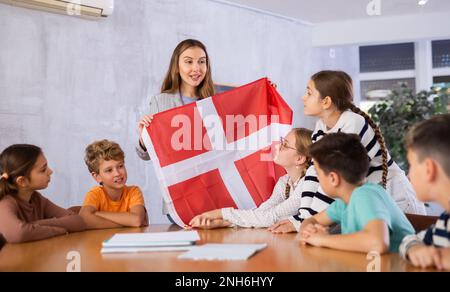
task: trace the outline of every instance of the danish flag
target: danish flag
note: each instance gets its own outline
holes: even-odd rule
[[[288,105],[269,82],[267,77],[246,85],[197,102],[156,114],[151,124],[141,135],[152,160],[164,199],[168,207],[170,215],[178,225],[185,226],[195,216],[214,209],[230,207],[241,209],[252,209],[257,207],[269,198],[278,179],[285,174],[284,169],[276,165],[271,154],[275,144],[292,129],[293,112]]]

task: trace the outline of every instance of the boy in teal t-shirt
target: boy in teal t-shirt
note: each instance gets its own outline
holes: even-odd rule
[[[385,253],[389,251],[397,253],[402,240],[406,235],[413,234],[414,230],[406,217],[382,186],[364,182],[369,166],[369,160],[366,149],[361,143],[358,135],[339,133],[328,135],[312,146],[311,153],[321,186],[328,196],[337,199],[328,209],[303,222],[300,233],[302,243],[322,247],[367,253],[372,252]],[[342,235],[329,235],[325,227],[337,223],[341,225]]]
[[[399,246],[405,236],[412,234],[414,230],[410,223],[395,202],[381,186],[370,183],[367,183],[357,188],[352,192],[348,206],[339,198],[325,211],[330,220],[341,225],[342,234],[350,234],[358,232],[364,229],[371,221],[378,220],[384,221],[389,230],[390,248],[390,252],[398,252]]]

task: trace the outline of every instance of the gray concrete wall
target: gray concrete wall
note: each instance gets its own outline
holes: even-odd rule
[[[119,142],[125,151],[130,184],[137,184],[143,189],[152,223],[165,223],[165,219],[161,214],[161,197],[151,164],[139,160],[134,151],[137,135],[136,125],[140,116],[145,112],[148,96],[157,93],[168,66],[170,56],[177,43],[186,38],[198,38],[207,45],[212,61],[214,82],[241,85],[268,75],[278,85],[280,92],[295,111],[295,125],[313,127],[313,122],[303,117],[300,100],[309,76],[312,38],[310,26],[244,9],[205,0],[116,0],[116,10],[112,17],[101,21],[90,21],[0,4],[0,150],[14,143],[30,143],[42,146],[54,172],[50,187],[42,193],[63,207],[81,204],[85,194],[94,184],[83,162],[83,153],[85,146],[95,140],[106,138]]]
[[[333,47],[314,47],[311,58],[311,75],[322,70],[341,70],[346,72],[353,78],[354,84],[355,103],[359,104],[361,100],[360,96],[359,65],[359,46],[337,46]]]

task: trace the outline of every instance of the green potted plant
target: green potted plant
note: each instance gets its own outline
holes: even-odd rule
[[[404,137],[410,127],[418,122],[422,121],[438,114],[448,113],[449,97],[449,89],[439,87],[433,88],[429,91],[422,91],[416,94],[410,89],[406,85],[402,84],[399,89],[393,89],[389,99],[380,102],[371,107],[368,112],[373,119],[380,127],[391,155],[401,168],[407,172],[409,167],[406,157],[406,150],[404,146]]]

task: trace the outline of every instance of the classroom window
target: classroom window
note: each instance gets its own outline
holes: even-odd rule
[[[432,44],[433,68],[443,68],[450,67],[450,40],[440,40],[438,41],[433,41]]]
[[[375,45],[376,46],[361,46],[359,50],[360,54],[360,73],[394,71],[407,70],[415,70],[415,52],[414,43],[403,43],[401,44]]]
[[[376,100],[387,99],[393,90],[399,90],[402,85],[406,85],[410,89],[412,89],[414,93],[416,87],[415,82],[415,78],[402,78],[398,79],[380,80],[361,81],[361,96],[365,98],[365,100]]]
[[[435,76],[433,79],[433,83],[436,84],[444,83],[449,84],[450,84],[450,76]]]

